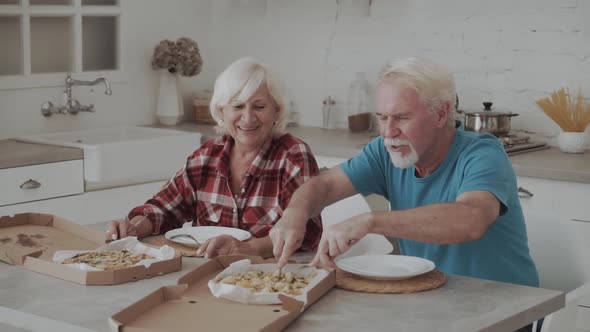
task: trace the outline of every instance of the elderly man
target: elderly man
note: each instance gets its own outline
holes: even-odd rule
[[[357,241],[370,232],[399,238],[401,254],[422,257],[433,261],[440,270],[449,273],[538,287],[538,273],[529,252],[525,224],[517,193],[516,179],[511,163],[497,138],[488,134],[483,135],[456,129],[453,115],[456,94],[453,75],[442,66],[424,59],[409,58],[387,64],[379,76],[376,97],[376,106],[381,136],[368,144],[359,155],[307,182],[296,191],[282,217],[270,232],[275,257],[280,257],[279,265],[284,265],[304,237],[307,221],[310,217],[317,216],[324,207],[357,193],[382,195],[390,201],[391,211],[373,212],[354,216],[325,230],[312,265],[334,267],[333,258],[345,252]]]

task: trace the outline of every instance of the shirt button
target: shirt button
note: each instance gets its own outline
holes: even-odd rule
[[[237,209],[235,208],[233,208],[232,212],[235,213],[237,212]]]
[[[242,194],[245,193],[246,189],[247,188],[241,188],[241,191],[240,191]]]

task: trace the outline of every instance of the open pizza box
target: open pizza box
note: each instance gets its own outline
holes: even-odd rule
[[[178,284],[174,286],[164,286],[153,292],[142,299],[110,317],[109,321],[112,331],[123,332],[123,331],[146,332],[164,331],[169,332],[196,330],[203,331],[262,331],[267,332],[283,330],[307,308],[330,290],[335,284],[335,272],[330,272],[305,293],[305,302],[285,295],[279,295],[282,304],[244,304],[213,296],[208,286],[208,282],[232,263],[248,258],[252,264],[275,263],[275,259],[264,260],[259,257],[233,255],[218,257],[200,266],[179,279]]]
[[[109,271],[88,271],[72,268],[66,265],[55,263],[52,260],[54,253],[58,250],[92,250],[104,245],[104,233],[73,223],[54,215],[34,213],[24,213],[11,216],[0,217],[0,261],[13,265],[17,265],[29,270],[85,285],[113,285],[142,279],[177,271],[181,269],[181,258],[178,254],[173,258],[152,263],[149,268],[140,265],[127,268]]]

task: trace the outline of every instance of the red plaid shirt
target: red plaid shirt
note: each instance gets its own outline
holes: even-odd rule
[[[319,169],[309,147],[302,141],[289,134],[284,134],[265,143],[248,169],[242,182],[240,192],[232,194],[230,187],[230,173],[229,162],[230,150],[234,143],[233,137],[227,135],[207,141],[189,157],[184,167],[175,174],[154,197],[142,205],[134,208],[129,214],[129,218],[139,215],[147,215],[152,222],[154,234],[162,234],[169,230],[182,227],[183,223],[192,221],[194,226],[220,226],[240,228],[248,231],[255,237],[266,237],[273,224],[277,222],[289,202],[294,191],[312,176],[319,175]],[[322,229],[320,216],[308,221],[302,249],[311,250],[316,248],[321,237]]]

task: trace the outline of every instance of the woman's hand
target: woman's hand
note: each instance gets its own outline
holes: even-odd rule
[[[128,236],[135,236],[141,238],[152,234],[152,228],[150,220],[146,217],[142,216],[136,216],[130,220],[115,220],[111,221],[105,235],[105,243],[124,238]]]
[[[218,256],[235,254],[256,255],[258,251],[251,245],[250,241],[244,242],[240,241],[229,235],[221,235],[210,239],[209,239],[200,245],[200,246],[196,253],[199,256],[203,256],[206,258],[214,258]]]
[[[240,254],[245,255],[260,256],[264,258],[272,257],[272,243],[269,237],[255,238],[254,237],[247,241],[240,241],[229,235],[222,235],[209,239],[203,243],[196,252],[198,256],[204,256],[206,258],[213,258],[218,256]]]

